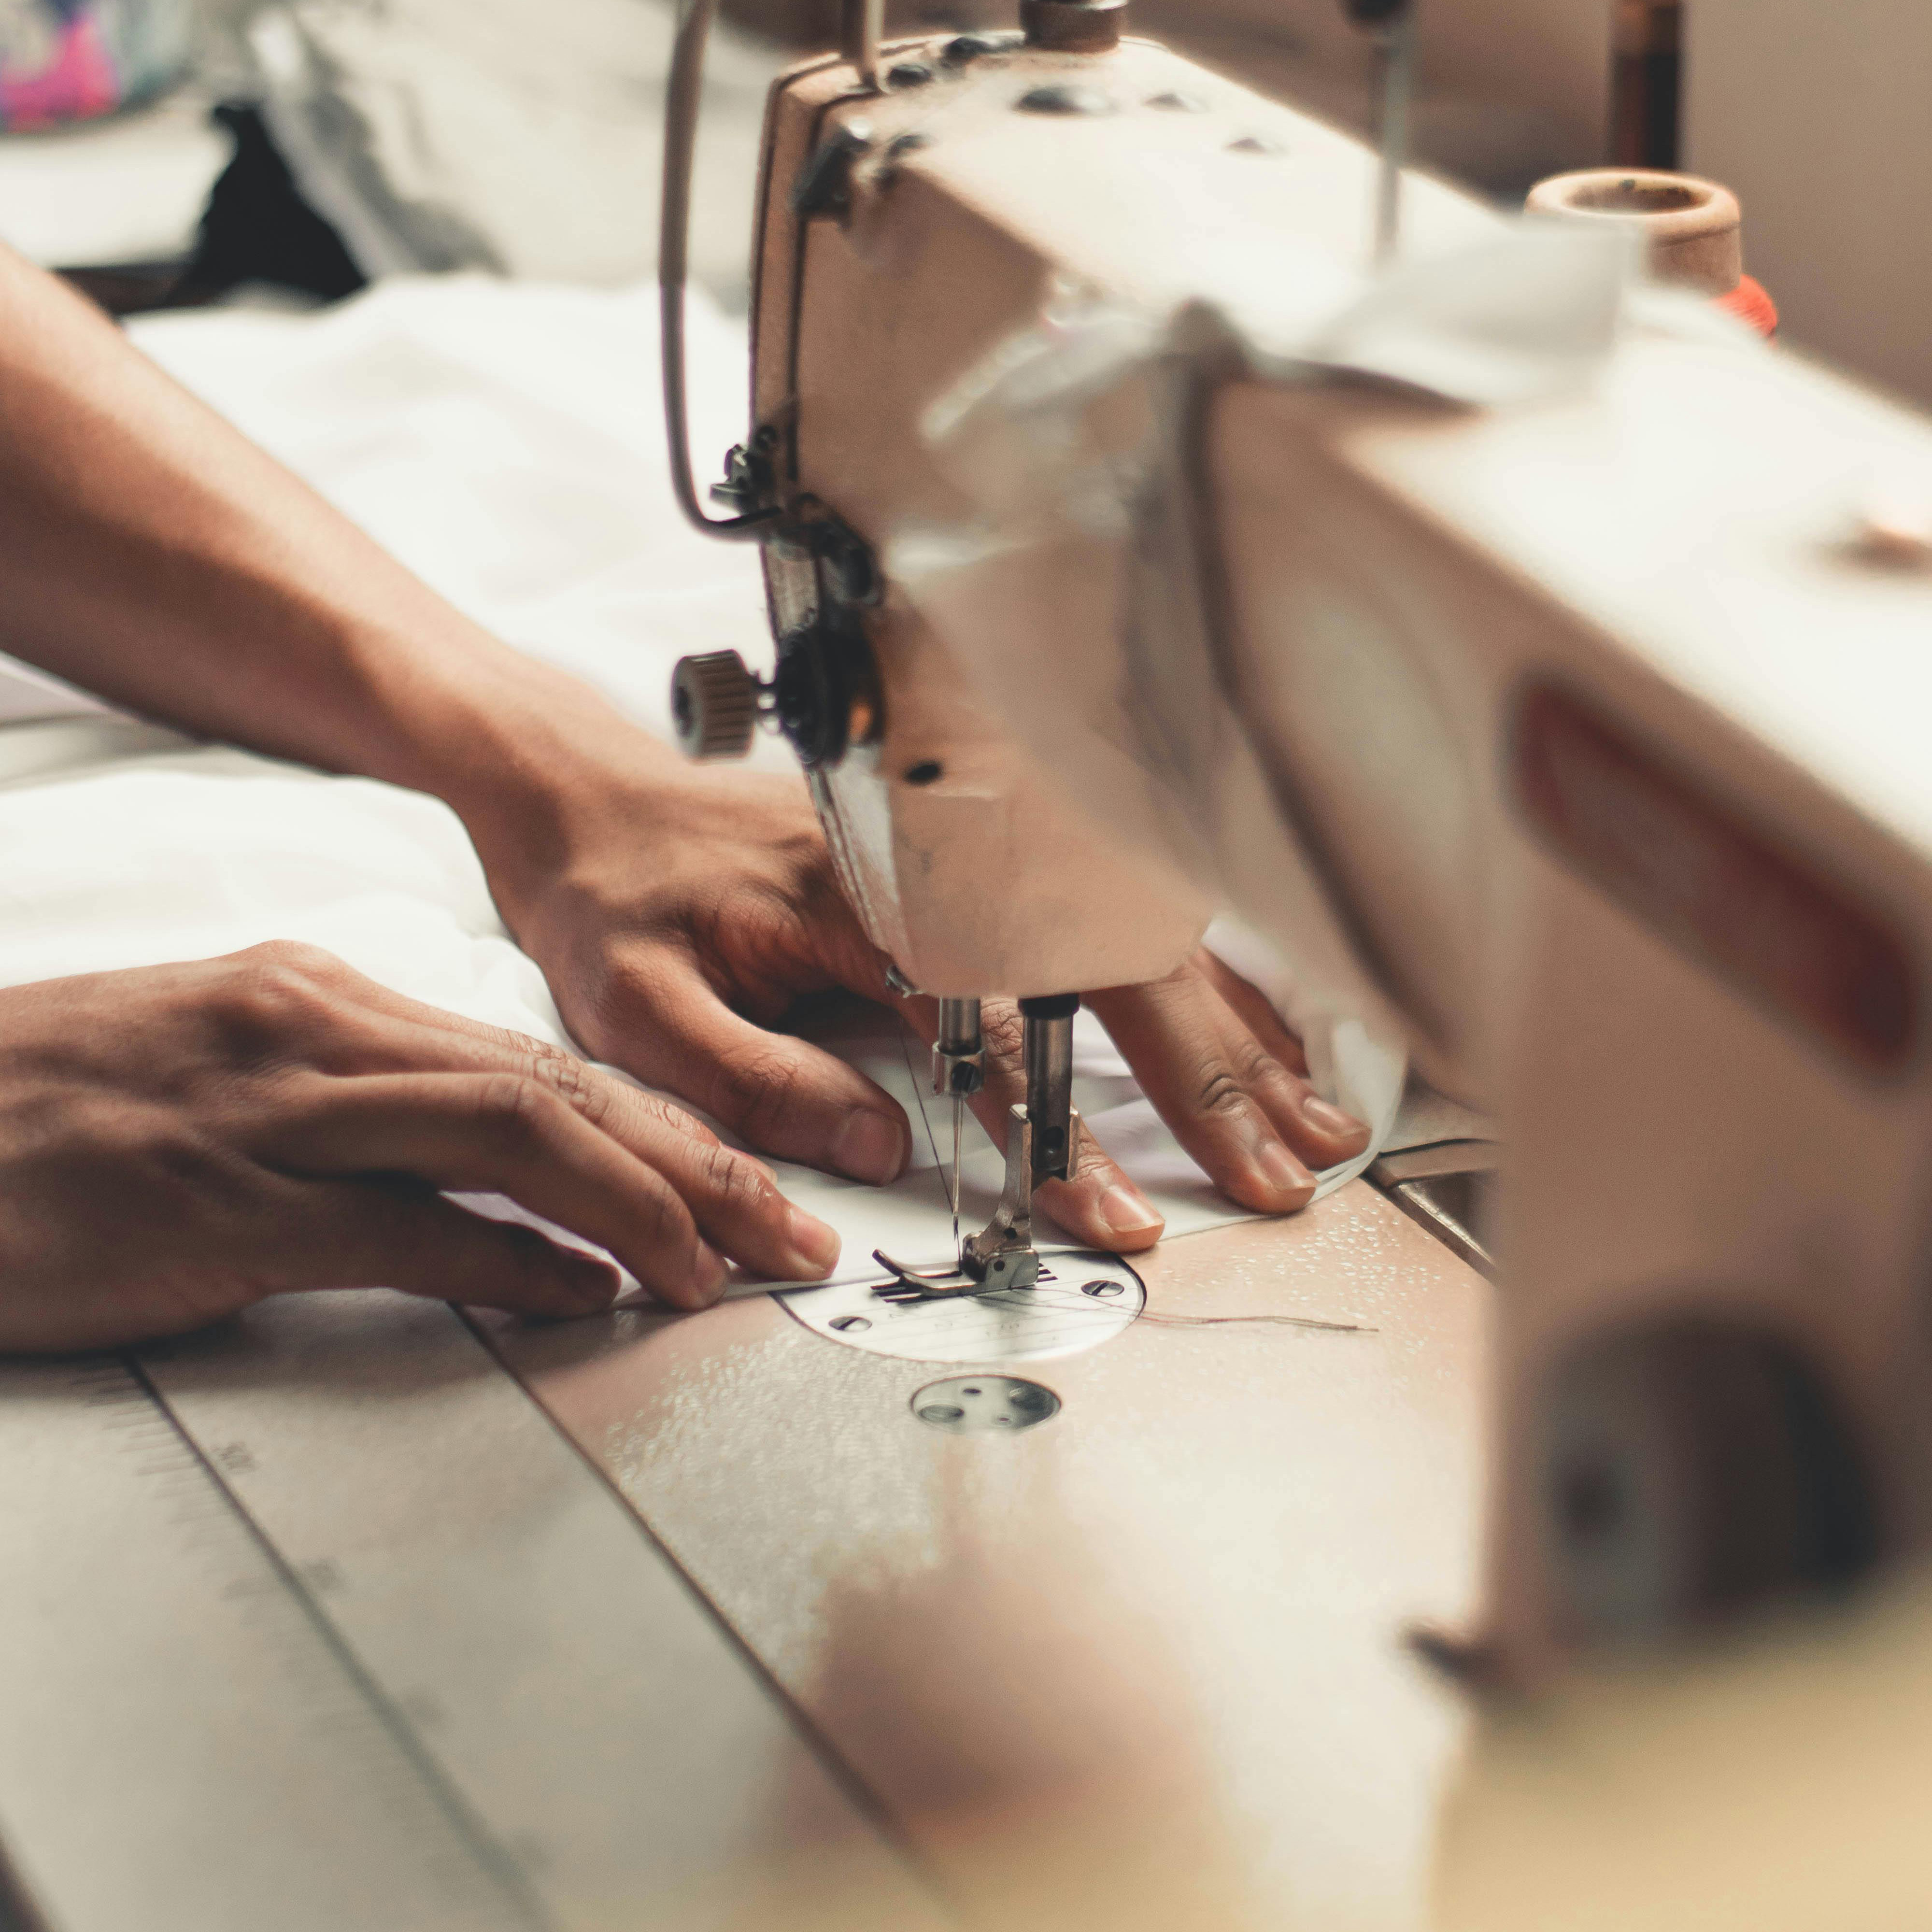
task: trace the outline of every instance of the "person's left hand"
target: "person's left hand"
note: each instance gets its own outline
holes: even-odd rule
[[[890,993],[885,958],[868,941],[841,889],[803,784],[796,779],[686,765],[652,746],[626,777],[574,788],[554,812],[540,866],[527,849],[478,842],[506,922],[544,970],[566,1024],[586,1051],[705,1110],[756,1150],[879,1184],[894,1180],[908,1163],[912,1130],[902,1111],[885,1091],[828,1052],[776,1029],[801,998],[842,988],[898,1006],[928,1043],[936,1033],[937,1003]],[[1285,1214],[1309,1203],[1318,1172],[1362,1151],[1366,1130],[1312,1092],[1299,1046],[1257,990],[1205,951],[1158,984],[1089,992],[1086,996],[1178,1139],[1227,1195],[1251,1211]],[[1042,1191],[1040,1203],[1074,1238],[1130,1252],[1152,1246],[1162,1230],[1160,1216],[1089,1133],[1074,1178]],[[1010,1002],[988,1001],[984,1012],[988,1084],[975,1112],[1003,1145],[1007,1108],[1024,1094],[1019,1014]]]

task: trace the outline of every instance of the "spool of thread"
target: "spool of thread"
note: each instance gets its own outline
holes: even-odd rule
[[[1778,332],[1778,311],[1766,289],[1744,272],[1742,208],[1736,195],[1718,184],[1687,175],[1655,170],[1596,170],[1556,176],[1536,185],[1527,200],[1528,213],[1580,222],[1616,220],[1636,226],[1645,236],[1651,272],[1660,281],[1702,291],[1768,338]]]

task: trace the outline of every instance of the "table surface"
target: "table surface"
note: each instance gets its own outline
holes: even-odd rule
[[[1370,1187],[1356,1183],[1293,1221],[1243,1224],[1172,1242],[1146,1260],[1147,1313],[1100,1348],[1028,1367],[1064,1406],[1024,1432],[946,1433],[914,1414],[917,1391],[956,1370],[869,1354],[814,1334],[772,1298],[735,1300],[691,1318],[631,1312],[557,1327],[522,1326],[376,1292],[280,1300],[202,1336],[123,1358],[0,1366],[0,1853],[61,1932],[342,1932],[342,1928],[666,1928],[666,1932],[1088,1927],[1406,1932],[1424,1922],[1437,1819],[1466,1717],[1405,1642],[1412,1625],[1464,1622],[1477,1587],[1488,1288]]]
[[[1148,1261],[1148,1314],[1094,1352],[1028,1368],[1064,1405],[1052,1420],[1016,1436],[946,1434],[915,1419],[912,1398],[950,1370],[866,1354],[817,1337],[770,1300],[734,1303],[694,1323],[635,1314],[570,1328],[490,1328],[499,1355],[632,1508],[973,1923],[1088,1923],[1103,1901],[1116,1924],[1408,1928],[1422,1922],[1436,1810],[1463,1723],[1461,1705],[1408,1649],[1411,1627],[1467,1623],[1478,1583],[1487,1286],[1366,1184],[1357,1183],[1294,1221],[1240,1226],[1170,1244]]]

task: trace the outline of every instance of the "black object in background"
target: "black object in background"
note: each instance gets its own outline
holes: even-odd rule
[[[202,306],[243,284],[263,284],[328,301],[339,299],[367,286],[367,280],[334,230],[304,198],[256,106],[244,101],[216,106],[212,117],[227,130],[234,144],[234,155],[212,189],[194,254],[188,260],[75,267],[62,271],[65,278],[116,316],[169,308]]]
[[[256,106],[232,101],[216,106],[212,115],[235,140],[235,155],[212,190],[194,256],[181,277],[175,302],[206,302],[247,283],[264,283],[329,300],[338,299],[364,287],[368,281],[332,226],[304,199]]]

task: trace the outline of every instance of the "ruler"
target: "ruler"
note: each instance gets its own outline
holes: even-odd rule
[[[316,1932],[721,1926],[782,1911],[792,1875],[808,1867],[909,1928],[940,1923],[922,1886],[836,1765],[829,1763],[641,1528],[448,1308],[374,1293],[274,1304],[218,1336],[124,1358],[0,1366],[0,1837],[19,1888],[50,1932]]]

